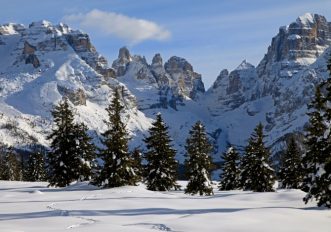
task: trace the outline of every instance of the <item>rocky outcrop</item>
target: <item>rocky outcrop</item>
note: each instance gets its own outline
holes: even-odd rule
[[[212,114],[216,115],[220,114],[222,110],[232,110],[238,107],[244,103],[248,101],[254,100],[258,96],[257,81],[258,80],[256,71],[255,67],[251,64],[244,60],[236,69],[229,73],[227,69],[221,71],[219,75],[211,88],[207,92],[206,97],[212,99],[210,100],[215,107],[210,107]]]
[[[34,68],[36,68],[40,67],[40,62],[36,55],[34,54],[29,54],[26,58],[25,60],[25,64],[32,64]]]
[[[140,91],[148,88],[140,86],[145,86],[149,85],[151,89],[148,90],[150,93],[152,88],[157,93],[159,97],[153,101],[152,99],[138,99],[138,106],[140,103],[140,109],[157,108],[166,108],[170,107],[177,110],[177,104],[183,104],[183,99],[188,99],[197,100],[205,91],[203,83],[201,79],[201,75],[195,72],[194,71],[192,65],[182,58],[176,57],[172,57],[163,65],[163,60],[160,54],[156,54],[153,58],[151,64],[148,64],[145,58],[137,55],[132,56],[127,48],[123,47],[119,51],[118,59],[113,62],[112,67],[115,70],[119,80],[123,81],[129,85],[133,85],[133,80],[138,80],[137,87]]]
[[[91,43],[88,35],[83,33],[75,33],[71,34],[67,34],[66,37],[66,38],[69,44],[75,51],[79,53],[82,52],[94,52],[96,51],[94,46]]]
[[[158,53],[157,55],[156,53],[152,60],[151,68],[151,72],[152,72],[158,84],[161,88],[170,86],[170,78],[165,69],[163,64],[163,60],[160,54]]]
[[[119,51],[118,59],[117,59],[113,62],[112,67],[115,71],[116,69],[116,75],[119,77],[125,75],[126,70],[127,66],[128,63],[132,61],[132,58],[129,51],[126,47],[121,47]]]
[[[72,90],[66,87],[58,85],[57,87],[59,92],[64,97],[68,98],[73,104],[77,106],[80,105],[86,105],[86,96],[84,90],[80,89],[74,90]]]
[[[26,55],[30,55],[35,53],[36,49],[36,47],[31,45],[26,41],[24,43],[23,54]]]
[[[291,23],[289,26],[284,26],[279,29],[278,35],[273,38],[270,46],[269,46],[268,51],[260,63],[257,68],[258,75],[264,81],[261,91],[262,95],[267,95],[271,92],[277,93],[277,85],[274,84],[281,78],[290,78],[300,70],[308,65],[313,63],[324,51],[327,47],[331,45],[331,30],[330,25],[324,17],[316,14],[308,13],[297,18],[296,22]]]
[[[165,71],[169,74],[170,78],[174,84],[172,87],[179,96],[188,97],[194,100],[198,99],[201,94],[205,92],[204,84],[201,79],[201,75],[195,72],[194,71],[192,65],[184,59],[179,57],[173,56],[164,64]]]
[[[35,48],[37,47],[33,46],[26,41],[24,42],[23,55],[25,59],[25,64],[32,64],[34,68],[36,68],[40,67],[40,62],[38,58],[35,53],[37,49]]]
[[[116,75],[115,70],[109,67],[108,62],[105,58],[97,53],[95,48],[92,44],[88,35],[77,31],[76,32],[67,34],[66,35],[65,37],[69,44],[80,57],[98,73],[100,74],[107,80],[110,78],[116,78]],[[59,26],[59,30],[63,31],[67,31],[68,27],[67,26],[63,24]]]
[[[71,29],[68,25],[61,23],[58,25],[53,25],[49,22],[45,20],[31,23],[27,29],[24,25],[16,24],[8,24],[0,26],[0,35],[20,35],[20,38],[18,42],[21,49],[22,49],[22,53],[18,55],[15,64],[19,64],[22,60],[25,64],[31,64],[36,68],[40,67],[44,65],[46,69],[49,64],[44,64],[40,58],[45,53],[56,51],[68,51],[68,49],[72,49],[76,54],[98,73],[103,76],[105,80],[109,80],[111,78],[116,78],[115,71],[109,67],[107,60],[97,52],[90,40],[90,38],[87,34],[80,31]],[[0,38],[0,45],[2,40]]]

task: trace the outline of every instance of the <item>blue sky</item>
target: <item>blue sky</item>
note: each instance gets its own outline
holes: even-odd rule
[[[192,64],[195,70],[203,75],[203,80],[208,88],[223,68],[233,69],[245,59],[255,65],[262,59],[273,36],[277,34],[279,27],[291,23],[299,16],[307,12],[322,14],[331,22],[331,0],[228,0],[125,0],[31,0],[27,1],[17,0],[0,0],[0,23],[15,22],[26,24],[44,19],[56,24],[62,21],[66,22],[73,28],[81,29],[90,34],[92,42],[100,53],[107,57],[110,63],[116,58],[120,47],[127,46],[133,54],[144,55],[149,62],[155,53],[160,53],[165,61],[172,55],[184,57]]]

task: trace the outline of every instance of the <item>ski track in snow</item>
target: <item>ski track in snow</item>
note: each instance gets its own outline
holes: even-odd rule
[[[58,212],[60,216],[67,216],[79,219],[83,221],[85,221],[84,222],[76,224],[73,224],[67,227],[66,229],[72,229],[80,227],[85,226],[91,225],[97,222],[97,220],[80,216],[74,216],[70,214],[70,210],[64,210],[60,208],[57,208],[55,205],[59,203],[52,202],[54,203],[49,204],[46,208],[53,211]],[[91,199],[96,197],[96,195],[93,195],[89,196],[84,196],[78,200],[83,201],[87,199]]]
[[[144,226],[144,227],[146,226],[150,228],[151,229],[157,230],[160,231],[167,231],[174,232],[178,232],[180,231],[175,231],[173,230],[169,227],[164,224],[160,224],[148,223],[137,223],[133,224],[128,224],[123,226]]]

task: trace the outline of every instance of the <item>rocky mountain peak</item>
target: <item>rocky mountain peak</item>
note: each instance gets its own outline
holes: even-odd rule
[[[8,24],[0,25],[0,35],[6,35],[17,34],[21,31],[25,29],[24,27],[25,26],[21,24],[9,23]]]
[[[267,53],[257,67],[258,76],[263,80],[263,84],[261,86],[261,92],[263,96],[273,93],[277,95],[278,87],[276,83],[283,78],[289,79],[290,78],[308,65],[314,63],[319,56],[331,45],[331,24],[327,22],[324,16],[308,13],[299,17],[298,17],[296,21],[286,26],[281,27],[278,34],[273,38],[269,47]]]
[[[235,69],[237,70],[243,70],[255,68],[255,66],[251,64],[250,64],[246,59],[242,61],[240,65]]]
[[[125,61],[130,61],[131,59],[130,51],[129,51],[127,47],[123,47],[119,49],[118,59]]]
[[[152,66],[163,66],[163,60],[160,54],[158,53],[156,54],[155,54],[152,60]]]
[[[310,28],[314,27],[315,24],[322,24],[327,23],[327,21],[325,17],[317,14],[307,13],[303,14],[305,15],[300,16],[296,19],[296,23],[301,27],[306,28]]]
[[[46,20],[40,20],[42,21],[31,22],[33,23],[29,24],[29,28],[47,28],[52,27],[52,23]]]
[[[175,56],[173,56],[165,63],[165,67],[166,71],[171,72],[169,73],[184,72],[186,71],[193,72],[193,68],[192,65],[183,58]]]
[[[331,44],[331,28],[325,17],[320,15],[307,13],[306,14],[297,18],[296,22],[292,23],[288,26],[284,26],[279,29],[278,35],[273,38],[271,45],[268,50],[267,57],[268,61],[278,62],[283,60],[296,61],[300,64],[300,59],[308,58],[312,60],[304,60],[311,63],[314,62],[319,55]]]
[[[185,59],[177,56],[173,56],[166,62],[164,66],[165,70],[170,76],[170,77],[176,85],[176,91],[178,95],[184,97],[188,97],[194,100],[198,98],[199,95],[205,92],[204,84],[203,83],[200,74],[194,72],[192,65]]]
[[[119,49],[118,59],[114,60],[112,66],[112,68],[116,71],[116,75],[119,76],[123,76],[125,73],[127,64],[132,61],[132,57],[127,47],[123,47]]]
[[[227,69],[223,69],[217,77],[215,82],[213,83],[212,88],[215,89],[216,89],[221,86],[223,80],[226,80],[229,76],[229,71]]]

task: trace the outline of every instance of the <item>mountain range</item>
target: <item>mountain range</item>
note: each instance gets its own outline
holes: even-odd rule
[[[12,23],[0,25],[0,141],[24,150],[32,144],[50,145],[46,138],[52,127],[51,109],[64,97],[68,97],[76,115],[76,120],[87,125],[96,144],[100,144],[100,135],[107,127],[105,122],[107,115],[105,109],[112,97],[115,90],[119,90],[125,109],[123,116],[131,137],[130,148],[139,146],[144,149],[142,141],[156,114],[160,111],[168,126],[175,147],[178,151],[177,158],[182,162],[184,158],[186,138],[191,127],[199,119],[205,124],[210,139],[214,145],[214,159],[219,161],[219,154],[226,149],[228,144],[232,144],[240,149],[245,146],[250,135],[256,125],[260,122],[264,123],[266,134],[266,142],[274,154],[284,148],[287,136],[291,134],[301,134],[307,122],[307,106],[314,94],[315,85],[328,78],[326,64],[330,56],[331,34],[331,24],[322,15],[307,13],[286,26],[280,27],[278,34],[273,38],[267,52],[256,67],[244,59],[234,71],[222,70],[212,86],[206,90],[201,76],[186,59],[175,56],[164,62],[160,54],[156,54],[150,64],[142,55],[134,55],[125,47],[121,48],[117,59],[110,64],[105,57],[99,54],[93,45],[88,34],[78,30],[74,30],[64,24],[53,25],[46,21],[34,22],[27,26]]]

